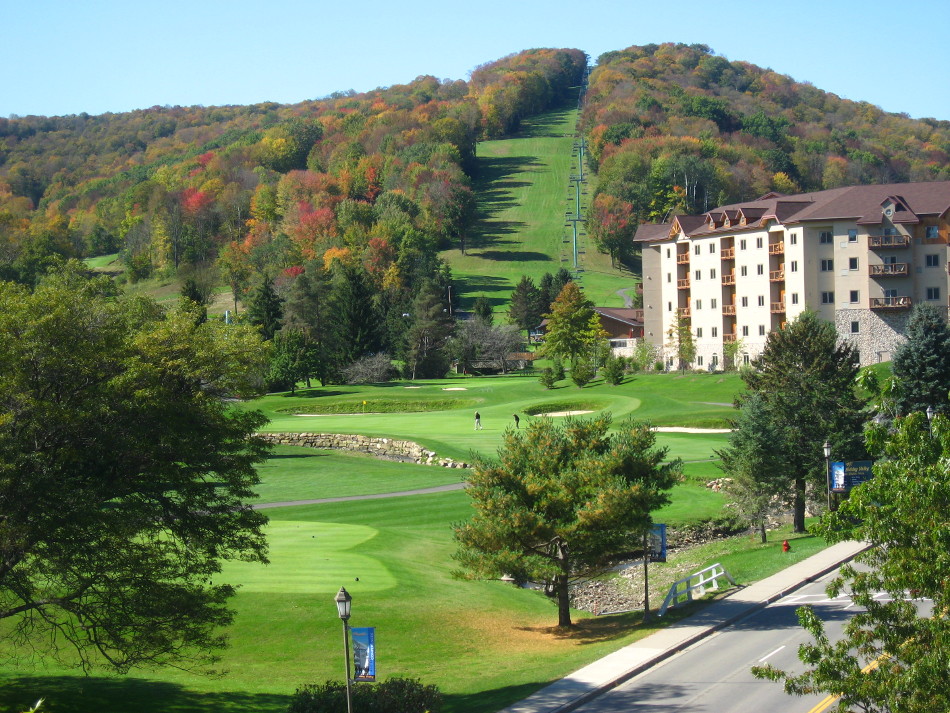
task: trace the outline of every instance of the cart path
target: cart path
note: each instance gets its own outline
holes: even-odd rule
[[[252,505],[253,510],[304,505],[319,504],[389,498],[394,497],[421,495],[461,490],[465,488],[465,483],[454,483],[450,484],[412,490],[375,494],[346,496],[267,503],[260,503]]]

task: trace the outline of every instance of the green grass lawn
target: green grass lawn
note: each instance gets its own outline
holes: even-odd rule
[[[565,212],[573,209],[575,194],[569,180],[571,174],[578,172],[577,160],[571,156],[577,110],[557,110],[524,121],[518,135],[511,138],[480,142],[477,147],[478,161],[474,187],[478,200],[478,221],[468,238],[466,255],[457,248],[443,252],[442,256],[452,268],[454,281],[463,309],[469,309],[476,296],[485,295],[498,313],[504,313],[512,290],[524,273],[537,281],[546,272],[555,272],[563,267],[573,270],[573,238],[573,230],[565,226]],[[611,267],[609,258],[596,252],[584,236],[578,242],[579,264],[583,269],[580,279],[586,294],[597,306],[622,307],[624,303],[616,290],[634,287],[636,281],[631,274]],[[588,186],[586,201],[593,195],[592,187]]]
[[[555,629],[556,607],[540,594],[495,582],[472,582],[453,579],[451,523],[468,518],[471,508],[463,490],[428,495],[269,509],[270,565],[228,564],[221,578],[242,585],[235,601],[238,616],[230,631],[231,647],[224,653],[221,676],[211,677],[170,670],[140,672],[127,676],[79,676],[69,669],[48,665],[35,671],[22,665],[0,667],[0,710],[18,711],[42,696],[49,698],[44,710],[62,713],[174,712],[185,713],[279,713],[298,684],[342,677],[341,631],[332,598],[342,584],[354,595],[353,626],[377,626],[380,676],[414,675],[445,690],[449,713],[491,712],[651,631],[637,626],[637,614],[595,618],[578,612],[578,627],[567,635]],[[731,397],[742,384],[735,375],[640,375],[615,388],[598,382],[581,390],[572,385],[547,391],[534,378],[514,377],[453,379],[361,387],[333,387],[290,395],[271,395],[245,406],[262,408],[272,419],[269,430],[347,432],[411,438],[451,457],[466,457],[473,449],[492,454],[515,413],[576,406],[641,417],[663,425],[722,422],[729,417]],[[360,455],[281,446],[261,467],[260,502],[390,492],[459,481],[465,471],[380,461]],[[700,485],[718,474],[710,455],[726,442],[723,434],[659,433],[658,442],[686,461],[686,479],[672,491],[672,504],[657,513],[657,520],[677,524],[715,516],[722,508],[722,496]],[[327,416],[299,416],[320,403],[333,406]],[[473,431],[474,409],[482,412],[485,431]],[[400,404],[423,409],[428,402],[437,410],[400,413]],[[363,401],[377,404],[383,413],[363,413]]]

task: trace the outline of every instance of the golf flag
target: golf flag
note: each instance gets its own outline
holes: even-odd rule
[[[351,627],[353,647],[354,663],[354,681],[373,682],[376,678],[375,627]]]

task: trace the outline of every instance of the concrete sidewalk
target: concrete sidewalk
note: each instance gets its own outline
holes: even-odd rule
[[[866,542],[843,542],[832,546],[772,576],[748,586],[743,587],[712,603],[693,615],[599,660],[542,689],[531,696],[505,709],[500,713],[567,713],[605,691],[617,686],[694,643],[834,570],[868,547]]]

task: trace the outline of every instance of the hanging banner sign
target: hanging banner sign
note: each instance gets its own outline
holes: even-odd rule
[[[830,486],[831,492],[842,493],[848,492],[856,486],[871,479],[873,461],[850,461],[846,462],[835,462],[831,463]]]
[[[652,562],[667,562],[667,549],[666,524],[654,524],[649,536],[649,560]]]
[[[375,627],[354,627],[350,629],[352,636],[354,663],[354,681],[371,682],[376,681],[376,662]]]

